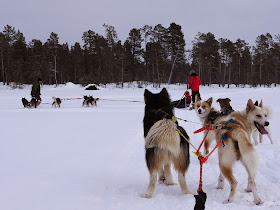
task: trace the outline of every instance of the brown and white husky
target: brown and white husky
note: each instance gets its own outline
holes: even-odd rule
[[[251,99],[249,99],[247,105],[245,112],[234,112],[228,116],[228,118],[220,123],[224,125],[228,129],[218,129],[216,132],[216,141],[218,142],[224,137],[226,137],[224,141],[225,147],[219,146],[218,149],[219,165],[221,172],[218,182],[218,189],[223,189],[224,185],[224,177],[229,181],[231,189],[230,194],[228,198],[224,203],[228,203],[233,201],[237,185],[237,181],[234,176],[232,170],[234,163],[240,160],[244,166],[247,172],[248,176],[248,185],[245,190],[248,192],[253,192],[254,202],[258,205],[263,203],[259,196],[257,192],[255,180],[258,164],[258,160],[257,153],[253,145],[252,145],[250,137],[253,131],[253,130],[257,129],[260,133],[265,130],[265,126],[269,124],[265,115],[260,107],[255,106]]]
[[[195,104],[195,112],[198,117],[203,124],[203,126],[206,126],[212,124],[216,124],[217,122],[222,120],[226,118],[227,117],[223,115],[215,110],[212,106],[213,98],[211,97],[207,100],[206,101],[202,101],[198,98],[200,97],[196,97]],[[210,130],[207,135],[205,139],[204,146],[204,153],[206,156],[209,152],[209,148],[211,144],[215,139],[215,132],[214,130]],[[204,132],[204,135],[206,135],[207,131],[206,129]]]

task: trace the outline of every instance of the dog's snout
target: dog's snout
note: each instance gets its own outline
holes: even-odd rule
[[[265,126],[269,126],[269,122],[267,120],[264,125]]]
[[[198,109],[198,113],[201,114],[201,109]]]

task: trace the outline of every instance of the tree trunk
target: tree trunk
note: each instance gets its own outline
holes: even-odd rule
[[[175,65],[177,57],[178,52],[177,52],[174,60],[172,66],[170,74],[168,81],[168,84],[171,84],[171,80],[172,78],[173,72]]]
[[[3,50],[3,46],[1,46],[1,65],[2,73],[3,83],[5,86],[5,78],[4,63]]]
[[[229,70],[228,83],[228,88],[229,88],[231,81],[231,61],[229,64]]]
[[[56,69],[57,65],[57,55],[54,55],[55,61],[54,75],[55,77],[56,87],[58,85],[57,80],[57,67]]]
[[[160,77],[159,70],[158,59],[157,52],[156,55],[156,66],[158,79],[158,83],[160,83]]]
[[[124,73],[123,62],[123,58],[122,61],[122,70],[121,74],[122,80],[121,78],[122,84],[122,89],[123,87],[124,80],[123,82],[124,77]]]
[[[222,67],[221,68],[222,65],[220,60],[219,65],[219,73],[220,79],[218,80],[219,88],[221,86],[222,74],[222,69],[221,71]]]
[[[238,87],[240,85],[241,71],[240,64],[241,66],[241,60],[239,56],[239,67],[238,71],[239,69],[238,74]]]

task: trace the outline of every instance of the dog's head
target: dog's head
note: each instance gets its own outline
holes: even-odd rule
[[[247,120],[251,126],[257,128],[257,129],[260,133],[261,134],[268,134],[268,133],[264,127],[269,125],[268,119],[270,115],[269,111],[267,108],[263,107],[263,105],[262,100],[259,105],[260,106],[257,106],[253,103],[251,99],[249,99],[247,104],[246,111]]]
[[[221,111],[220,109],[222,115],[228,115],[232,112],[234,111],[231,106],[230,103],[231,100],[228,98],[223,98],[225,99],[220,98],[216,101],[220,104],[221,109]]]
[[[156,110],[165,106],[172,106],[170,105],[171,101],[169,95],[166,89],[167,88],[163,88],[160,93],[151,93],[149,90],[145,89],[144,96],[145,105],[149,107],[149,108],[156,109]]]
[[[86,100],[88,99],[88,96],[85,95],[83,96],[85,101]]]
[[[173,109],[169,95],[165,87],[158,93],[152,93],[146,89],[145,90],[144,94],[145,108],[146,111],[153,113],[152,115],[155,121],[159,120],[160,119],[164,116],[167,117],[167,115],[169,116],[173,116]]]
[[[199,118],[203,118],[207,116],[212,110],[212,104],[213,98],[211,97],[206,101],[201,101],[197,95],[196,94],[195,105],[195,110],[196,114]]]
[[[52,98],[55,102],[56,101],[56,97],[53,96]]]

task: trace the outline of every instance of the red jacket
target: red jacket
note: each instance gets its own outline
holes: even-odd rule
[[[200,78],[197,76],[190,76],[189,83],[189,89],[190,87],[192,91],[199,91],[199,85],[200,85],[202,84]]]
[[[186,98],[187,99],[191,100],[191,97],[189,91],[186,91],[184,94]]]

